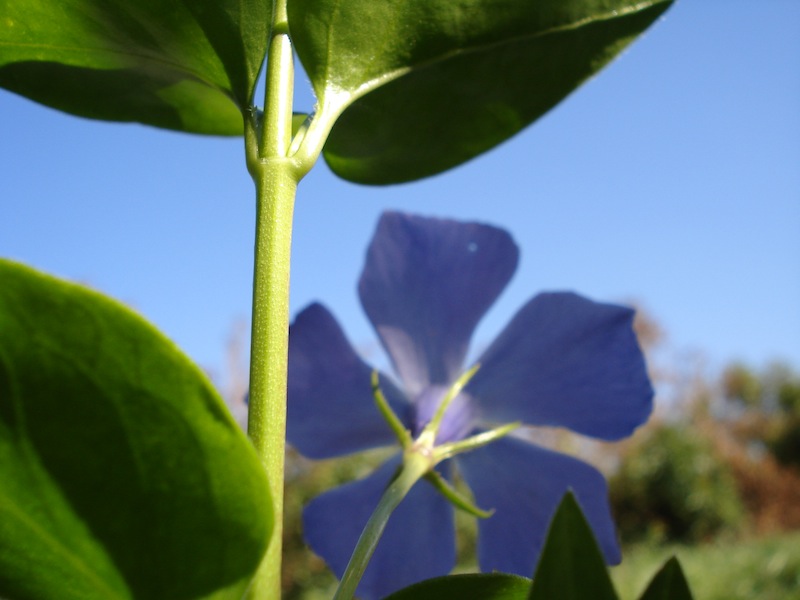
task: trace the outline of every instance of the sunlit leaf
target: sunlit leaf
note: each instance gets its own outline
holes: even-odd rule
[[[672,0],[374,0],[288,0],[290,27],[300,57],[326,113],[345,111],[332,130],[323,154],[334,172],[355,182],[379,184],[412,180],[444,171],[493,147],[536,120],[607,63],[666,10]]]
[[[203,374],[155,329],[123,306],[87,289],[48,277],[15,263],[0,260],[0,550],[0,597],[16,600],[202,599],[239,600],[259,563],[273,525],[266,478],[256,454]]]
[[[526,600],[530,585],[530,580],[519,576],[498,573],[486,574],[455,575],[428,580],[408,587],[387,597],[386,600]]]
[[[0,86],[65,112],[92,118],[120,121],[136,121],[160,127],[199,133],[235,135],[243,133],[242,109],[249,104],[266,48],[271,3],[257,0],[0,0]]]
[[[672,556],[663,566],[655,576],[639,600],[693,600],[692,594],[680,564],[676,558]]]
[[[529,600],[551,600],[555,598],[562,600],[618,600],[601,552],[589,526],[574,496],[569,492],[561,502],[549,529],[547,539],[534,576]]]

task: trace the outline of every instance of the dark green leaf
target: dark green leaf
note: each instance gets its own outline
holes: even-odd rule
[[[616,600],[617,597],[601,552],[574,496],[569,492],[561,502],[551,524],[546,542],[534,576],[529,600]]]
[[[383,0],[289,0],[290,25],[298,53],[326,113],[345,111],[332,130],[323,155],[338,175],[357,182],[378,184],[415,180],[451,168],[493,147],[536,120],[607,63],[666,10],[672,0]]]
[[[242,109],[249,104],[265,51],[271,3],[258,0],[13,0],[0,0],[0,86],[66,112],[92,118],[121,121],[136,121],[160,127],[198,133],[236,135],[243,133]]]
[[[0,549],[0,597],[16,600],[204,599],[239,600],[261,558],[273,525],[266,477],[257,456],[204,375],[155,329],[123,306],[85,288],[56,280],[14,263],[0,260]]]
[[[411,586],[389,596],[384,600],[525,600],[530,587],[530,580],[522,577],[506,574],[494,573],[486,574],[455,575],[428,580]]]
[[[671,557],[663,566],[655,576],[639,600],[694,600],[686,579],[677,558]]]

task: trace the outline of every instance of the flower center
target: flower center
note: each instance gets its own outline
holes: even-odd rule
[[[436,439],[437,445],[464,439],[472,432],[477,415],[473,405],[468,395],[462,392],[454,398],[444,414]],[[446,394],[449,388],[441,385],[433,385],[424,389],[414,400],[414,408],[412,437],[416,438],[433,417]]]

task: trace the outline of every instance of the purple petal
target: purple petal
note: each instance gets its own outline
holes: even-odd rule
[[[507,438],[490,444],[484,448],[457,456],[458,465],[480,508],[496,510],[493,515],[479,521],[478,552],[481,570],[487,572],[495,570],[531,577],[545,540],[548,527],[558,505],[566,492],[572,490],[592,528],[599,545],[609,563],[616,564],[620,561],[620,552],[608,503],[606,483],[602,475],[590,465],[568,456],[550,451],[518,439]]]
[[[540,294],[521,309],[480,360],[481,367],[467,387],[467,392],[477,400],[487,420],[502,422],[521,421],[529,424],[565,427],[577,432],[605,440],[616,440],[630,435],[634,429],[646,421],[651,412],[653,391],[648,378],[645,361],[632,328],[634,310],[614,305],[597,303],[571,293]]]
[[[357,595],[362,600],[381,598],[413,583],[449,573],[455,563],[454,520],[452,507],[426,481],[420,481],[413,488],[391,516],[358,588]],[[396,456],[367,478],[341,486],[314,499],[304,510],[304,530],[306,539],[311,548],[326,561],[337,577],[341,578],[358,539],[369,517],[376,507],[383,492],[401,461]]]
[[[397,442],[395,436],[375,405],[371,388],[371,368],[357,356],[331,313],[320,304],[312,304],[299,314],[290,328],[289,351],[287,421],[287,439],[304,455],[311,458],[328,458]],[[388,401],[399,417],[410,423],[410,405],[403,395],[389,379],[382,375],[381,387]]]
[[[383,214],[368,250],[366,263],[359,284],[361,301],[410,396],[414,396],[429,384],[450,384],[460,373],[471,335],[477,323],[505,286],[516,268],[519,250],[506,231],[485,225],[419,217],[390,212]]]

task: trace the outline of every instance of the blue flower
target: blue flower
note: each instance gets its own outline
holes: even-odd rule
[[[478,360],[481,367],[447,411],[436,444],[456,440],[516,420],[526,425],[559,427],[602,440],[621,440],[647,420],[652,408],[652,391],[641,352],[632,329],[633,310],[594,302],[571,293],[546,293],[528,301]],[[476,325],[510,280],[518,262],[518,249],[506,231],[485,225],[385,212],[371,241],[358,288],[361,302],[390,359],[398,380],[380,374],[380,385],[391,407],[415,437],[429,420],[447,389],[463,372],[469,342]],[[439,469],[449,479],[459,472],[481,508],[495,510],[491,517],[479,521],[478,556],[481,569],[532,576],[552,515],[567,489],[574,492],[609,563],[619,562],[620,553],[608,504],[605,479],[595,468],[577,459],[539,447],[519,437],[507,437],[440,463]],[[373,369],[355,353],[332,314],[320,304],[313,304],[298,314],[290,329],[287,438],[305,457],[325,459],[397,442],[374,403],[370,380]],[[456,562],[453,506],[426,482],[419,482],[393,514],[357,592],[365,600],[382,597],[411,583],[448,573]],[[341,577],[362,529],[400,461],[396,455],[367,478],[341,486],[314,499],[304,510],[304,533],[309,546]]]

